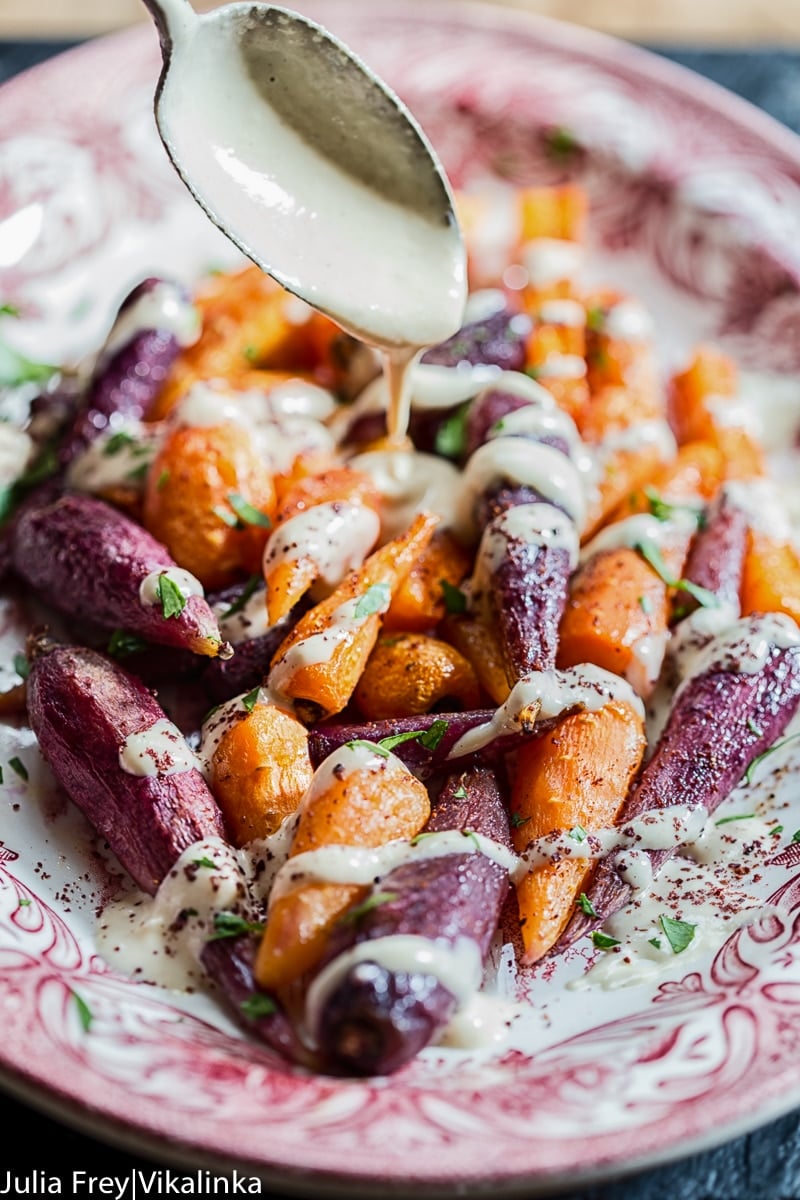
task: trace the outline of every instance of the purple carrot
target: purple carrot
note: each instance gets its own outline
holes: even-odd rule
[[[495,716],[495,709],[443,714],[424,714],[419,716],[352,724],[323,723],[310,730],[308,746],[312,764],[315,768],[332,753],[348,742],[363,741],[378,743],[384,739],[419,731],[426,735],[421,739],[408,739],[392,747],[392,753],[398,757],[421,779],[427,779],[456,762],[460,768],[475,763],[485,764],[497,761],[518,748],[530,735],[538,736],[554,726],[561,718],[538,721],[517,731],[497,737],[476,752],[450,759],[455,744],[464,734],[491,721]]]
[[[532,320],[526,315],[505,308],[483,320],[466,325],[450,339],[426,351],[421,360],[423,364],[455,367],[462,363],[496,366],[506,371],[520,371],[524,369],[526,358],[526,340],[532,327]]]
[[[740,621],[727,649],[723,646],[707,668],[685,682],[675,700],[665,728],[648,763],[625,804],[616,823],[621,829],[643,814],[680,805],[713,813],[744,776],[750,764],[780,737],[800,705],[800,645],[772,645],[762,666],[751,673],[736,669],[738,659],[764,632],[769,636],[769,618],[757,617]],[[603,923],[629,901],[633,890],[621,877],[612,858],[602,860],[587,894],[597,918],[577,910],[553,952],[561,951]],[[657,873],[675,850],[648,851],[653,873]]]
[[[170,281],[150,277],[137,286],[124,301],[109,335],[106,350],[101,353],[87,392],[85,404],[78,414],[61,450],[61,464],[65,466],[118,417],[140,420],[147,414],[163,385],[171,367],[187,340],[180,327],[188,332],[197,321],[196,314],[185,289]],[[142,323],[133,320],[138,306],[149,304],[153,307],[142,314]]]
[[[747,515],[736,504],[730,492],[724,487],[707,515],[703,526],[694,537],[683,573],[683,578],[704,589],[720,603],[738,610],[740,589],[747,538]],[[684,614],[693,610],[699,601],[690,594],[682,591],[679,597],[680,611]]]
[[[402,935],[426,938],[439,945],[453,946],[466,939],[474,942],[484,963],[509,887],[508,870],[480,852],[456,853],[409,862],[388,873],[373,889],[374,905],[362,904],[340,922],[319,972],[353,947],[382,938]],[[433,974],[420,970],[396,971],[367,959],[350,967],[327,994],[321,1006],[316,1034],[321,1065],[331,1073],[347,1075],[385,1075],[399,1070],[444,1029],[457,1009],[457,997]],[[430,833],[453,829],[482,834],[511,849],[508,822],[497,779],[490,770],[478,769],[450,776],[426,829]]]
[[[192,766],[172,774],[133,775],[121,767],[119,755],[124,739],[165,719],[164,713],[144,684],[105,657],[85,648],[60,646],[43,638],[32,638],[29,646],[28,713],[42,753],[65,791],[109,845],[137,885],[152,895],[183,852],[199,840],[224,837],[223,819],[218,807],[199,770]],[[307,1059],[279,1005],[254,983],[252,939],[245,935],[208,943],[200,957],[207,974],[214,979],[232,1012],[243,1025],[291,1062]],[[175,730],[176,759],[183,741]]]
[[[134,521],[101,500],[82,495],[67,495],[44,507],[27,509],[16,522],[11,537],[11,560],[14,571],[49,603],[72,616],[86,619],[110,630],[122,628],[152,642],[185,648],[207,656],[230,654],[230,648],[222,641],[217,620],[202,594],[184,598],[172,592],[172,612],[168,602],[142,603],[139,588],[148,576],[155,577],[177,569],[166,548]]]

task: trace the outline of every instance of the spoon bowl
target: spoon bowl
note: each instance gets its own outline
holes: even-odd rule
[[[156,121],[162,141],[179,175],[211,219],[245,254],[290,291],[327,314],[348,331],[384,349],[425,346],[448,338],[461,324],[466,294],[465,252],[448,181],[439,160],[416,121],[395,94],[348,49],[323,28],[299,14],[265,3],[230,3],[201,16],[184,0],[143,0],[157,22],[164,63],[156,94]]]

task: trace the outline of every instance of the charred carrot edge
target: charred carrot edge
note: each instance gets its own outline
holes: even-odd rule
[[[349,700],[377,638],[381,622],[380,612],[385,610],[393,593],[429,542],[438,523],[438,517],[424,512],[417,517],[404,535],[386,544],[370,556],[359,571],[352,573],[329,597],[303,616],[278,649],[272,661],[270,679],[281,695],[294,700],[299,714],[311,720],[341,711]],[[287,668],[285,661],[295,645],[335,628],[337,610],[348,603],[364,599],[364,614],[357,613],[354,627],[337,643],[327,659]]]
[[[512,794],[512,835],[516,851],[521,854],[532,840],[559,830],[568,831],[577,827],[590,833],[613,824],[641,762],[646,744],[642,718],[630,705],[615,701],[596,712],[582,712],[566,718],[555,730],[520,749]],[[551,949],[568,923],[592,873],[591,860],[565,857],[560,861],[537,866],[516,884],[525,963],[538,961]]]
[[[399,761],[376,756],[377,765],[361,766],[338,775],[331,772],[329,785],[315,794],[312,787],[301,807],[298,825],[292,843],[290,857],[326,846],[339,845],[378,847],[393,839],[414,837],[424,826],[431,811],[427,790]],[[365,895],[369,887],[349,884],[309,883],[279,898],[271,905],[256,960],[255,977],[263,987],[283,989],[311,969],[324,953],[331,932],[342,914]]]

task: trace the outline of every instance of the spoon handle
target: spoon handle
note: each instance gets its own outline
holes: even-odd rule
[[[195,22],[198,18],[191,5],[190,0],[141,0],[150,13],[156,25],[163,51],[172,46],[181,31],[185,30]]]

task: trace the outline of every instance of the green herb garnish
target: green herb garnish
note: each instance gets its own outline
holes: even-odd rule
[[[472,841],[478,851],[482,851],[482,845],[480,840],[480,836],[475,830],[465,829],[461,831],[462,836]]]
[[[241,701],[242,705],[249,714],[258,702],[261,689],[260,684],[243,697]]]
[[[219,911],[214,914],[213,927],[214,932],[209,940],[217,940],[236,937],[246,934],[261,934],[264,930],[264,923],[248,921],[233,912]]]
[[[160,473],[156,483],[156,490],[160,492],[166,487],[170,479],[170,471],[165,468]]]
[[[468,799],[468,794],[466,788],[462,785],[452,793],[452,799]]]
[[[601,949],[610,949],[616,946],[620,945],[620,941],[606,934],[599,930],[592,931],[592,940],[595,946]]]
[[[439,581],[443,596],[446,610],[448,614],[460,614],[466,612],[468,605],[468,600],[465,592],[445,579]]]
[[[156,595],[161,604],[162,613],[165,619],[179,616],[183,611],[186,605],[186,598],[178,586],[165,572],[159,576],[156,586]]]
[[[384,758],[389,758],[389,751],[377,743],[364,739],[354,739],[344,743],[345,747],[352,750],[359,748],[364,748],[377,755]]]
[[[685,504],[678,504],[669,502],[659,495],[653,487],[644,487],[643,492],[648,501],[650,512],[660,521],[666,521],[672,519],[677,512],[689,512],[699,524],[701,511],[693,506]]]
[[[554,158],[560,160],[571,157],[579,148],[579,143],[574,134],[564,127],[558,127],[547,132],[544,136],[545,145],[549,154]]]
[[[799,739],[800,739],[800,732],[785,738],[777,742],[766,750],[752,759],[743,778],[747,784],[752,783],[753,773],[756,767],[760,765],[764,760],[783,747]]]
[[[356,605],[354,614],[357,619],[365,618],[371,615],[384,611],[389,605],[391,598],[391,589],[387,583],[378,583],[369,587],[367,591],[361,596]]]
[[[191,865],[195,867],[216,870],[218,865],[213,860],[206,856],[204,856],[197,859],[192,860]]]
[[[136,439],[129,433],[123,430],[115,433],[107,439],[103,448],[103,456],[114,456],[125,447],[134,444]]]
[[[43,383],[57,373],[58,368],[53,365],[34,362],[4,342],[0,341],[0,387],[13,388],[29,383],[39,384]]]
[[[382,892],[378,891],[370,895],[360,904],[345,912],[340,919],[342,924],[356,924],[365,915],[380,906],[398,899],[398,893],[392,892]]]
[[[245,584],[239,596],[224,613],[221,614],[220,620],[224,621],[243,610],[249,600],[258,588],[262,581],[262,577],[257,575],[252,575]]]
[[[243,529],[243,525],[233,512],[226,509],[219,505],[212,507],[212,512],[221,520],[230,527],[236,529]]]
[[[25,654],[20,652],[15,654],[13,658],[13,665],[16,672],[23,680],[27,680],[30,670],[30,665]]]
[[[18,907],[26,907],[31,905],[31,900],[27,898],[21,898],[18,902]]]
[[[15,773],[24,781],[28,781],[29,777],[28,770],[22,762],[19,757],[15,756],[10,759],[8,764]]]
[[[75,1004],[82,1029],[84,1033],[88,1033],[91,1027],[93,1020],[93,1015],[88,1005],[85,1001],[78,993],[73,990],[72,995]]]
[[[678,954],[684,951],[692,941],[695,935],[696,925],[662,915],[659,919],[662,929],[674,953]]]
[[[638,597],[638,602],[641,609],[645,614],[651,614],[653,610],[652,602],[649,597],[642,595]]]
[[[15,305],[7,302],[0,305],[0,316],[7,316],[17,318],[20,316],[20,309]]]
[[[784,831],[784,827],[781,823],[770,830],[770,836],[776,836],[780,834]]]
[[[581,892],[579,897],[576,903],[583,913],[593,918],[597,918],[598,915],[591,901],[585,893]]]
[[[587,831],[580,825],[576,825],[568,831],[568,835],[571,840],[581,843],[587,839],[588,835]]]
[[[440,456],[453,460],[460,460],[465,453],[467,442],[467,417],[470,405],[469,401],[462,405],[439,426],[434,439],[434,451]]]
[[[377,745],[381,748],[387,751],[391,751],[396,747],[406,742],[420,738],[424,732],[423,730],[416,730],[393,735],[380,739]]]
[[[513,828],[520,828],[531,820],[531,816],[525,817],[518,813],[511,813],[510,822]]]
[[[688,593],[703,607],[718,607],[718,601],[715,595],[709,590],[686,579],[676,579],[671,575],[658,547],[650,541],[644,540],[636,543],[634,547],[668,587]]]
[[[800,842],[800,830],[797,830],[792,836],[791,841],[794,843]]]
[[[420,745],[431,751],[435,751],[438,747],[449,728],[449,724],[447,720],[439,718],[432,723],[428,730],[423,732],[418,739]]]
[[[143,639],[134,634],[118,629],[113,632],[107,647],[107,652],[110,656],[123,658],[146,649],[147,644]]]
[[[714,823],[718,826],[720,826],[740,820],[754,819],[756,815],[755,813],[744,813],[742,814],[735,814],[719,819]]]
[[[257,508],[238,492],[230,492],[227,497],[228,502],[239,520],[246,525],[251,525],[267,529],[271,528],[271,521],[268,515]]]
[[[661,950],[662,946],[661,940],[657,937],[652,937],[654,938],[648,939],[648,943],[658,950]]]
[[[240,1011],[247,1017],[254,1020],[272,1015],[277,1011],[277,1006],[274,1000],[269,996],[263,993],[254,993],[250,996],[240,1003]]]

